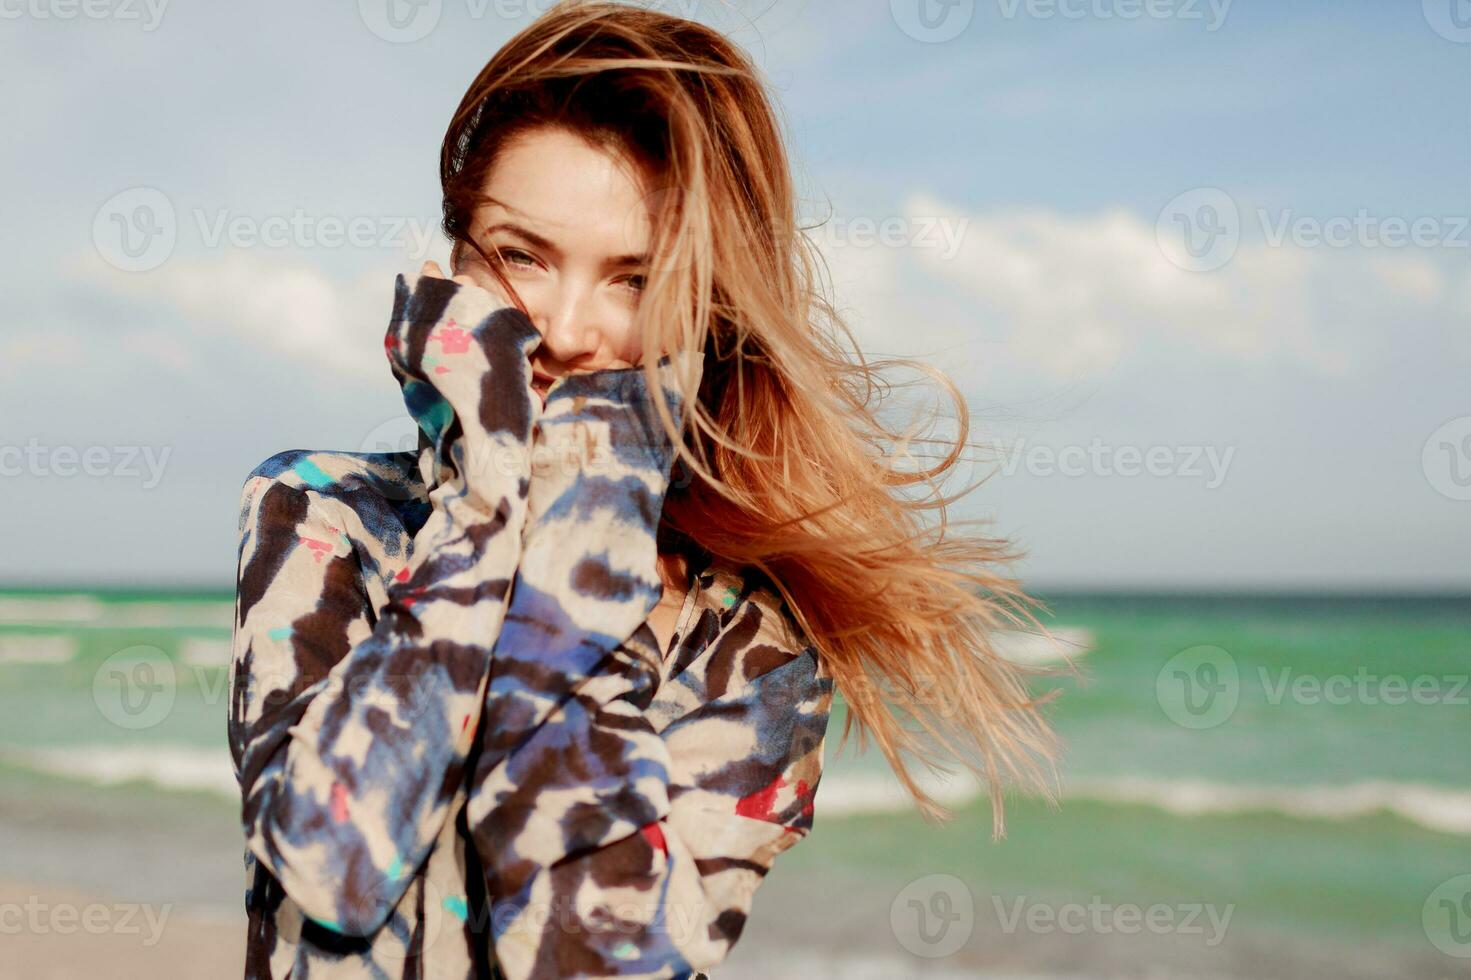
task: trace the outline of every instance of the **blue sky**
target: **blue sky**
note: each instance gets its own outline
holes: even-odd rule
[[[1466,0],[1278,4],[1264,0],[988,0],[919,9],[914,1],[666,3],[729,30],[769,75],[789,128],[806,215],[815,220],[840,299],[868,353],[920,356],[951,374],[975,410],[973,437],[991,445],[950,488],[996,470],[955,516],[991,519],[1029,551],[1022,571],[1039,587],[1471,587],[1471,162],[1471,25]],[[436,233],[438,141],[466,85],[495,49],[546,4],[543,0],[431,0],[389,22],[387,0],[332,4],[13,0],[0,6],[0,61],[6,69],[2,262],[9,317],[0,332],[0,461],[6,515],[0,581],[231,585],[239,486],[255,463],[284,448],[356,449],[401,436],[408,422],[380,349],[394,274],[448,251]],[[120,235],[129,224],[172,231],[130,256]]]

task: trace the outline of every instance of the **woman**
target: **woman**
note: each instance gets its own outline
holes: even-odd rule
[[[767,97],[749,61],[718,33],[690,21],[611,3],[559,3],[500,50],[471,85],[448,128],[441,159],[445,230],[455,244],[450,279],[432,264],[398,284],[385,352],[420,432],[417,452],[281,452],[255,468],[244,483],[229,730],[247,834],[248,977],[409,976],[419,977],[702,976],[727,956],[776,857],[810,832],[834,686],[930,817],[949,816],[914,783],[899,755],[935,753],[894,714],[913,716],[942,750],[987,776],[1030,775],[1051,738],[1019,676],[987,643],[993,624],[1025,614],[1025,596],[989,566],[1007,557],[1001,541],[955,534],[941,495],[913,496],[955,465],[965,435],[933,469],[909,472],[877,417],[877,368],[848,358],[796,221],[788,164]],[[919,517],[939,507],[940,528],[926,530]]]

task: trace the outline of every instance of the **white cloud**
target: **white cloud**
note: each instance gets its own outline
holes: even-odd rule
[[[58,331],[40,331],[36,330],[13,334],[0,341],[0,382],[10,383],[24,376],[49,370],[65,371],[87,356],[86,347],[75,334]]]
[[[151,328],[127,336],[123,346],[131,351],[162,359],[165,365],[181,371],[201,359],[218,358],[217,336],[223,334],[281,363],[351,379],[380,379],[386,370],[381,341],[391,312],[393,270],[379,271],[350,282],[336,280],[310,266],[236,251],[217,257],[197,258],[175,257],[148,273],[123,273],[92,257],[82,261],[83,274],[111,292],[183,321],[190,329],[174,334]]]
[[[125,331],[119,338],[118,345],[121,351],[175,374],[186,375],[199,371],[203,362],[191,345],[182,343],[176,333],[153,327]]]
[[[1209,273],[1179,268],[1160,249],[1153,224],[1120,207],[1078,217],[1043,208],[1014,208],[974,214],[922,193],[905,200],[901,217],[914,236],[935,222],[962,233],[957,248],[909,245],[859,247],[830,238],[825,244],[840,302],[854,311],[853,323],[862,341],[887,349],[901,345],[906,353],[926,353],[960,344],[997,341],[1008,370],[1025,370],[1051,382],[1095,375],[1131,356],[1147,356],[1183,366],[1193,357],[1255,365],[1279,363],[1329,375],[1353,375],[1363,370],[1374,348],[1387,341],[1383,326],[1413,307],[1422,321],[1455,314],[1438,306],[1446,297],[1440,261],[1432,253],[1394,254],[1272,246],[1244,239],[1227,265]]]
[[[1386,254],[1377,257],[1370,265],[1370,271],[1388,289],[1406,298],[1425,304],[1435,303],[1444,296],[1446,284],[1440,269],[1426,260],[1415,255]]]

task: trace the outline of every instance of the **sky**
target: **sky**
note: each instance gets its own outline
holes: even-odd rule
[[[666,0],[651,5],[721,27],[750,53],[769,81],[790,140],[803,214],[829,263],[836,297],[867,356],[915,357],[948,373],[968,399],[975,447],[947,490],[980,484],[950,509],[1025,550],[1019,571],[1036,589],[1464,589],[1471,586],[1471,12],[1467,0],[844,0]],[[239,490],[253,466],[282,449],[400,449],[411,426],[381,350],[395,276],[449,252],[439,232],[438,148],[451,112],[490,54],[549,4],[543,0],[366,0],[328,4],[175,0],[0,0],[0,72],[4,72],[0,273],[8,313],[0,330],[0,583],[233,587]]]

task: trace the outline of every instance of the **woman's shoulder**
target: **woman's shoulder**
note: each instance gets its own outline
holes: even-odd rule
[[[753,691],[801,690],[802,695],[765,700],[771,706],[801,702],[805,713],[823,711],[832,688],[831,672],[768,574],[756,565],[701,552],[693,573],[694,611],[674,645],[651,711],[661,728],[676,719],[692,715],[709,701],[750,698]]]
[[[720,622],[722,632],[729,632],[743,639],[742,646],[772,648],[792,657],[807,655],[817,658],[817,650],[771,574],[754,564],[707,553],[699,557],[695,580],[700,606],[713,612]]]

